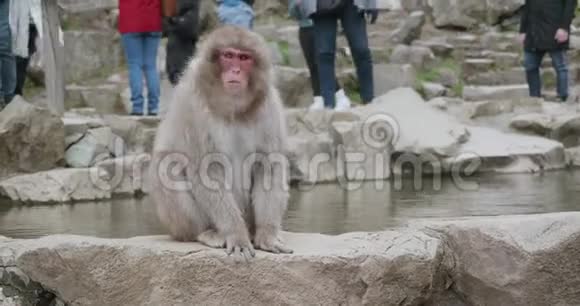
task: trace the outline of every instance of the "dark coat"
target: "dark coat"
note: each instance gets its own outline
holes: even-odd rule
[[[195,47],[199,38],[199,13],[200,1],[207,1],[205,0],[177,0],[177,12],[176,16],[165,19],[165,30],[168,38],[167,47],[166,69],[169,79],[172,84],[176,84],[181,73],[186,66],[189,60],[195,52]]]
[[[522,13],[520,27],[520,33],[525,33],[526,37],[524,45],[526,50],[531,51],[548,51],[569,48],[569,41],[562,43],[558,43],[555,39],[556,33],[559,28],[566,30],[569,34],[571,23],[574,17],[577,4],[577,0],[526,0]]]

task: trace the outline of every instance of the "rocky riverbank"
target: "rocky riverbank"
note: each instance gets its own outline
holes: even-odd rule
[[[534,173],[552,170],[562,170],[578,164],[577,149],[580,130],[577,126],[578,116],[566,112],[569,106],[529,99],[472,103],[440,98],[427,102],[412,88],[399,88],[379,97],[370,105],[357,107],[345,112],[323,111],[312,112],[302,109],[287,109],[287,121],[289,133],[289,151],[285,153],[291,164],[291,183],[346,183],[354,181],[386,180],[395,175],[399,176],[423,174],[465,176],[486,172],[501,173]],[[18,98],[0,113],[0,137],[6,145],[0,149],[0,159],[4,165],[0,183],[0,195],[21,202],[43,203],[107,199],[117,196],[137,196],[147,192],[147,170],[156,129],[161,119],[157,117],[137,117],[101,114],[93,109],[72,109],[61,118],[52,115],[44,108]],[[496,112],[513,117],[505,130],[472,119]]]
[[[546,98],[528,99],[520,47],[516,42],[518,13],[523,1],[515,0],[498,5],[492,1],[379,1],[383,10],[377,23],[368,28],[374,63],[376,100],[369,106],[357,105],[358,88],[348,45],[343,34],[338,39],[337,69],[340,82],[357,106],[347,112],[309,112],[305,110],[312,100],[308,73],[299,47],[296,22],[287,19],[286,2],[281,1],[256,1],[258,16],[255,30],[269,40],[278,78],[277,83],[287,108],[290,150],[287,154],[292,164],[292,181],[299,183],[343,183],[366,180],[386,180],[395,175],[469,175],[482,172],[507,173],[533,173],[579,166],[580,132],[577,88],[573,88],[568,103],[550,102],[554,95],[555,79],[552,69],[543,69]],[[67,112],[61,119],[46,112],[41,95],[28,102],[18,99],[0,114],[0,140],[7,144],[0,148],[0,195],[22,202],[61,202],[101,199],[124,195],[134,196],[147,192],[145,169],[160,117],[127,117],[130,103],[126,75],[123,67],[116,48],[120,47],[115,32],[116,1],[102,0],[89,4],[82,1],[62,0],[64,38],[75,37],[74,41],[95,40],[94,35],[111,40],[101,44],[117,46],[97,54],[91,44],[78,43],[70,44],[68,58]],[[579,33],[574,27],[570,55],[570,83],[578,79],[579,70],[573,59],[580,58]],[[171,88],[164,78],[162,109],[170,102]],[[164,46],[159,52],[159,71],[163,77]],[[201,14],[207,24],[211,18],[211,6]],[[543,68],[551,68],[547,57]],[[91,63],[78,70],[79,63]],[[100,72],[92,66],[104,67]]]
[[[576,305],[580,300],[580,217],[580,213],[560,213],[556,214],[482,218],[441,221],[416,221],[403,228],[383,232],[346,234],[338,236],[284,233],[284,237],[295,253],[291,255],[276,255],[259,252],[252,263],[237,265],[231,262],[223,250],[212,250],[193,243],[172,242],[165,237],[141,237],[111,240],[74,236],[50,236],[33,240],[0,239],[0,303],[36,302],[41,299],[74,305],[244,304],[273,305],[317,304],[322,305],[527,305]]]

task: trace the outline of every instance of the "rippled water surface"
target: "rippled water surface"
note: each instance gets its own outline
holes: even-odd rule
[[[580,211],[580,172],[563,171],[539,175],[501,175],[472,178],[469,182],[477,182],[477,189],[469,191],[462,190],[457,183],[449,179],[443,181],[439,187],[431,180],[424,179],[422,188],[417,191],[410,180],[404,180],[400,186],[391,181],[378,189],[374,182],[367,183],[349,192],[337,185],[319,185],[307,190],[293,189],[284,228],[291,231],[336,234],[353,231],[371,231],[397,226],[412,218],[422,218],[482,216],[509,214],[523,214],[568,211]],[[141,199],[122,199],[103,202],[36,206],[22,206],[0,199],[0,235],[18,238],[32,238],[50,234],[74,234],[116,238],[121,238],[145,235],[165,234],[164,229],[158,223],[154,208],[148,197]]]

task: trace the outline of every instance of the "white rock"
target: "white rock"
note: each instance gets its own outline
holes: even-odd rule
[[[102,189],[95,183],[106,178],[107,173],[96,168],[88,168],[86,169],[59,169],[32,174],[16,176],[0,182],[0,194],[9,198],[15,201],[24,202],[63,202],[106,199],[111,198],[111,192],[107,190],[108,186],[101,185]]]
[[[539,137],[505,133],[493,129],[480,127],[469,127],[470,136],[469,141],[462,145],[456,156],[448,159],[444,162],[444,167],[453,172],[453,167],[472,165],[479,172],[518,173],[533,173],[547,170],[562,169],[565,167],[565,159],[564,148],[562,144],[555,141]]]
[[[417,92],[410,88],[401,88],[389,92],[385,95],[376,98],[374,102],[366,106],[353,109],[353,112],[360,114],[364,121],[371,119],[382,118],[384,122],[389,122],[388,128],[395,132],[393,139],[395,152],[406,152],[420,155],[426,153],[433,154],[437,156],[451,156],[456,153],[461,143],[466,141],[469,137],[466,127],[454,118],[442,111],[429,107]],[[370,137],[374,134],[369,133]]]

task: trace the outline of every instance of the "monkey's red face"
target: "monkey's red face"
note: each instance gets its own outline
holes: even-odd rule
[[[238,95],[243,93],[247,90],[251,74],[254,67],[254,59],[252,53],[234,48],[226,48],[219,50],[219,63],[221,70],[221,78],[224,88],[228,94],[234,95]]]

